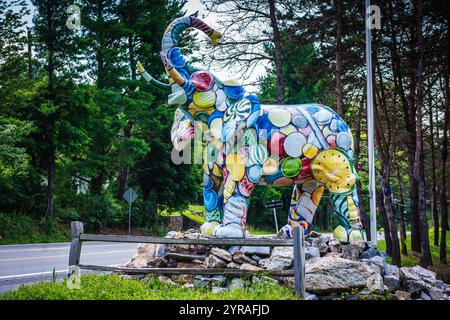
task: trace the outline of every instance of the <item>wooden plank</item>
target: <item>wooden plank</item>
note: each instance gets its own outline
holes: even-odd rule
[[[259,274],[271,276],[275,276],[290,277],[294,276],[293,270],[276,271],[258,270],[252,270],[225,269],[221,268],[214,269],[198,268],[131,268],[115,267],[92,265],[79,265],[80,269],[94,270],[98,271],[119,272],[130,274],[179,274],[202,275],[215,275],[219,274],[222,275],[245,276]]]
[[[80,239],[80,235],[83,233],[84,229],[83,223],[79,221],[74,221],[72,222],[71,223],[71,237],[72,237],[69,255],[69,265],[69,270],[72,270],[74,268],[70,268],[71,267],[79,265],[80,258],[81,252],[82,242]],[[70,278],[71,274],[69,274]]]
[[[293,246],[293,239],[265,239],[243,238],[217,238],[195,239],[172,238],[156,237],[135,236],[115,235],[106,235],[82,234],[79,238],[83,241],[94,241],[117,242],[142,243],[169,244],[187,244],[198,245],[221,246],[231,246],[235,245],[246,246]]]
[[[295,294],[300,297],[305,297],[305,287],[304,283],[305,275],[305,262],[304,239],[304,232],[302,226],[298,226],[294,228],[294,267],[295,289]]]

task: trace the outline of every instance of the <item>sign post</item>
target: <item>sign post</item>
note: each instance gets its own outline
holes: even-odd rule
[[[129,216],[129,223],[128,230],[129,235],[131,235],[131,204],[136,200],[137,196],[136,192],[131,188],[130,188],[123,194],[123,198],[128,202],[129,206],[128,214]]]
[[[276,209],[278,208],[282,208],[283,206],[283,202],[280,200],[277,201],[273,200],[271,201],[273,202],[269,202],[265,204],[265,209],[273,209],[274,220],[275,220],[276,233],[278,233],[279,229],[278,230],[278,225],[276,213]]]
[[[365,39],[366,45],[366,76],[367,114],[368,161],[369,177],[370,222],[370,232],[372,245],[377,246],[377,236],[376,213],[375,171],[374,148],[374,119],[373,102],[372,71],[371,38],[371,11],[370,0],[365,0],[365,27],[366,35]]]

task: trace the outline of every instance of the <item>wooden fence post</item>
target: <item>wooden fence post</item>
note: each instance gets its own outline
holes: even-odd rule
[[[79,264],[81,251],[82,241],[80,240],[80,236],[84,231],[84,227],[82,222],[78,221],[74,221],[72,222],[71,223],[71,245],[69,255],[69,278],[71,275],[71,270],[74,269],[70,267],[78,266]]]
[[[300,297],[305,298],[305,283],[304,285],[305,277],[305,261],[304,238],[304,232],[302,226],[298,226],[294,228],[294,266],[295,288],[295,294]]]

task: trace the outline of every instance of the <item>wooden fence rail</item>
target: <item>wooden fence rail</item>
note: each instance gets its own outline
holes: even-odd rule
[[[214,275],[219,274],[233,276],[238,276],[265,275],[283,277],[295,277],[295,292],[299,297],[304,297],[305,293],[304,280],[305,275],[304,264],[305,258],[303,228],[297,226],[294,230],[294,239],[288,239],[248,238],[215,238],[199,239],[173,238],[155,237],[137,236],[105,235],[85,234],[83,224],[78,221],[71,222],[72,239],[69,256],[69,270],[68,274],[69,278],[73,276],[77,268],[100,271],[115,272],[120,272],[130,274],[180,274],[203,275]],[[81,249],[83,241],[95,241],[116,242],[139,243],[168,244],[199,245],[212,246],[267,246],[271,247],[282,246],[294,246],[294,268],[291,270],[275,270],[271,271],[265,270],[212,269],[202,268],[130,268],[80,264]]]

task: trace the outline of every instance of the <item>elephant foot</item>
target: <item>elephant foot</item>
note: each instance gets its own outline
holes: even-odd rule
[[[339,227],[336,227],[333,233],[333,237],[341,242],[349,242],[353,241],[362,240],[366,241],[366,238],[364,229],[348,229],[348,230],[341,226],[337,226]]]
[[[214,234],[216,237],[223,238],[244,238],[245,236],[245,232],[241,227],[239,224],[233,223],[232,223],[222,226],[218,226],[215,230]]]
[[[219,222],[215,221],[211,221],[209,222],[205,222],[200,228],[201,234],[205,235],[206,236],[211,236],[214,234],[214,230],[220,225]]]
[[[277,235],[282,238],[292,238],[294,235],[294,227],[289,224],[287,224],[281,228]],[[304,235],[305,237],[309,236],[309,232],[307,229],[303,229]]]

